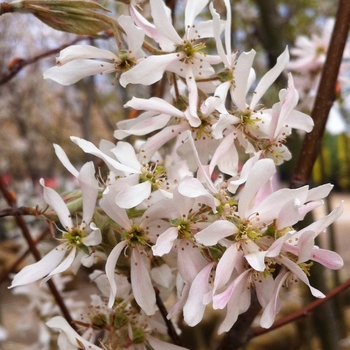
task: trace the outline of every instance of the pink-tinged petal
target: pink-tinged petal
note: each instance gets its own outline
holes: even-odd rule
[[[341,204],[341,205],[332,211],[331,213],[324,217],[316,221],[309,225],[305,228],[296,233],[294,237],[299,239],[301,235],[305,232],[310,230],[315,232],[315,236],[313,237],[316,237],[322,232],[337,219],[340,217],[343,212],[343,204]]]
[[[93,223],[91,223],[90,226],[92,232],[82,239],[82,243],[86,246],[95,246],[99,245],[102,241],[102,237],[100,229]]]
[[[218,331],[218,335],[229,330],[237,320],[239,314],[245,311],[249,307],[250,299],[250,290],[251,289],[247,288],[248,284],[248,279],[250,271],[251,270],[247,270],[238,276],[231,284],[226,291],[213,297],[213,305],[214,309],[223,309],[227,304],[227,310],[226,317],[220,325]]]
[[[62,85],[67,86],[73,84],[86,77],[93,75],[110,73],[115,71],[115,67],[114,63],[105,62],[92,60],[88,59],[80,59],[69,62],[62,66],[55,66],[50,68],[43,73],[44,79],[50,79]]]
[[[83,211],[82,226],[84,227],[90,223],[93,216],[95,210],[98,193],[99,188],[98,181],[95,176],[95,168],[93,162],[89,162],[84,164],[79,173],[78,178],[82,193],[83,205]]]
[[[126,16],[122,15],[117,20],[120,25],[123,29],[126,35],[126,39],[128,46],[128,51],[130,51],[131,55],[135,56],[135,55],[141,48],[143,44],[145,35],[144,31],[141,29],[136,27],[133,20],[130,16]]]
[[[186,348],[182,347],[172,344],[166,343],[160,340],[149,335],[147,335],[147,341],[152,348],[152,349],[157,350],[189,350]]]
[[[129,173],[133,173],[134,169],[132,169],[120,163],[114,159],[105,154],[95,146],[92,142],[76,137],[70,136],[71,140],[76,144],[86,153],[94,155],[102,159],[111,167],[117,171],[121,171]]]
[[[254,208],[254,212],[258,212],[261,219],[262,220],[267,223],[273,220],[278,218],[277,224],[279,229],[294,224],[301,219],[298,210],[298,206],[304,203],[307,197],[308,187],[309,186],[305,186],[297,189],[290,189],[284,188],[277,191],[273,193],[264,200],[259,203],[259,205]],[[294,212],[294,215],[290,215],[292,212],[292,208]]]
[[[65,334],[71,344],[74,345],[75,350],[78,346],[81,350],[81,344],[86,349],[97,350],[101,350],[103,349],[97,346],[96,346],[85,339],[81,336],[74,330],[73,330],[69,324],[63,317],[59,316],[56,316],[52,318],[45,324],[50,328],[58,329]]]
[[[147,181],[133,186],[126,184],[125,188],[120,192],[117,193],[115,200],[116,204],[122,208],[129,209],[135,207],[149,197],[151,193],[151,181]]]
[[[36,281],[46,276],[61,262],[64,257],[66,253],[67,246],[63,244],[52,250],[47,254],[39,261],[33,264],[26,266],[19,272],[15,276],[10,287],[11,288],[22,285],[31,283]]]
[[[217,220],[206,228],[201,231],[194,236],[197,242],[206,246],[211,246],[216,244],[222,239],[227,237],[232,236],[238,232],[237,227],[232,223],[228,221],[224,220]]]
[[[176,227],[170,227],[170,228],[160,235],[157,240],[156,245],[152,246],[153,255],[158,256],[162,256],[165,254],[169,253],[172,248],[174,243],[178,236],[178,231]]]
[[[164,51],[171,50],[174,48],[174,44],[172,40],[170,40],[162,35],[163,34],[159,33],[155,26],[152,24],[147,20],[136,10],[135,6],[131,5],[129,7],[130,14],[134,21],[137,26],[143,30],[146,35],[156,41]]]
[[[70,213],[64,201],[58,193],[54,190],[50,188],[45,186],[45,182],[44,179],[40,179],[40,183],[44,188],[44,199],[47,204],[55,211],[58,216],[61,223],[65,229],[69,229],[73,228],[73,223],[70,216]]]
[[[344,266],[344,262],[340,255],[335,252],[323,249],[320,249],[316,247],[314,247],[311,253],[311,255],[310,259],[317,262],[330,269],[337,270],[343,267]]]
[[[274,241],[270,247],[268,249],[266,255],[266,257],[275,257],[279,255],[282,248],[286,241],[287,241],[293,236],[295,232],[293,231],[294,232],[290,232]]]
[[[42,283],[43,283],[50,279],[53,275],[62,273],[70,268],[76,256],[76,253],[77,249],[74,245],[71,249],[71,250],[67,256],[62,260],[59,265],[48,274],[48,276],[43,279]],[[59,247],[55,248],[58,249],[58,248]]]
[[[309,287],[311,292],[314,297],[319,298],[324,298],[325,296],[322,292],[311,286],[307,277],[303,270],[295,263],[284,256],[280,256],[282,257],[275,257],[276,261],[283,265],[292,272],[303,282]]]
[[[238,212],[241,218],[245,218],[247,214],[248,210],[252,208],[254,197],[258,191],[273,175],[276,171],[275,165],[272,159],[259,159],[253,166],[247,178],[246,183],[239,196]]]
[[[256,290],[256,294],[259,302],[262,307],[265,308],[268,304],[270,301],[273,295],[274,285],[274,280],[272,276],[268,275],[265,277],[260,274],[260,279],[254,282]]]
[[[281,304],[279,300],[279,293],[285,281],[290,274],[290,272],[286,271],[284,273],[280,273],[277,277],[274,282],[274,289],[272,295],[269,302],[265,308],[260,320],[260,326],[264,328],[270,328],[274,321],[276,315],[280,310]]]
[[[188,297],[183,309],[184,317],[185,322],[191,327],[195,326],[202,320],[206,306],[203,301],[205,294],[207,294],[210,289],[209,284],[210,273],[211,273],[214,263],[210,263],[200,271],[192,283],[190,289]]]
[[[110,293],[108,305],[109,308],[112,308],[114,304],[116,295],[117,293],[117,286],[114,275],[115,275],[115,267],[118,259],[121,253],[125,248],[127,246],[127,242],[125,241],[121,241],[115,246],[109,255],[107,259],[105,269],[107,278],[109,282],[110,286]]]
[[[152,111],[167,114],[175,117],[184,118],[184,114],[178,109],[171,104],[162,99],[156,97],[152,97],[148,99],[144,99],[134,97],[123,106],[125,107],[130,107],[134,109],[141,110]]]
[[[256,88],[251,101],[250,106],[253,110],[261,98],[267,90],[273,83],[282,72],[285,68],[289,61],[289,54],[287,46],[284,51],[277,59],[276,65],[263,76]]]
[[[117,56],[108,50],[100,49],[96,47],[89,45],[73,45],[61,50],[59,57],[56,59],[57,65],[64,65],[68,62],[78,59],[105,59],[113,61],[117,60]]]
[[[54,147],[56,155],[65,167],[73,176],[77,178],[79,174],[78,170],[74,167],[68,158],[66,154],[63,149],[59,145],[55,144],[54,143]]]
[[[120,163],[127,166],[132,169],[134,169],[133,173],[140,173],[141,171],[141,165],[137,158],[135,151],[132,145],[128,144],[130,143],[120,141],[117,144],[114,148],[110,150],[115,156]]]
[[[156,310],[156,302],[155,293],[146,264],[145,259],[147,259],[144,254],[141,254],[137,248],[132,249],[131,260],[130,264],[131,270],[130,274],[131,276],[131,282],[134,296],[136,301],[140,307],[144,310],[147,315],[153,315]]]
[[[314,247],[315,242],[314,237],[314,232],[312,231],[307,231],[303,233],[298,240],[297,246],[298,250],[298,260],[297,262],[298,264],[309,260],[311,255],[311,253]]]
[[[137,63],[134,67],[127,71],[122,74],[119,81],[122,86],[125,87],[129,84],[135,84],[150,85],[160,80],[162,77],[166,68],[174,62],[179,61],[178,53],[170,53],[172,54],[167,54],[155,56],[150,56],[144,59]],[[149,73],[152,72],[152,74]]]
[[[154,21],[155,26],[158,32],[160,33],[176,45],[181,45],[183,41],[171,23],[163,1],[161,0],[150,0],[151,12],[152,17]]]
[[[246,95],[250,86],[249,87],[248,83],[250,72],[251,68],[252,70],[252,65],[256,52],[252,49],[249,53],[243,52],[238,58],[234,73],[236,86],[235,87],[231,94],[234,101],[240,111],[245,111],[247,107],[246,100]]]
[[[195,278],[198,274],[207,264],[207,260],[204,258],[199,249],[194,249],[193,243],[185,239],[181,239],[178,248],[178,256],[177,260],[178,264],[178,269],[184,282],[190,284]]]
[[[232,244],[224,253],[220,259],[217,265],[214,282],[213,294],[215,294],[216,290],[224,286],[231,278],[236,265],[237,260],[240,256],[242,259],[242,253],[236,248],[238,248],[236,244]]]
[[[117,124],[119,130],[114,130],[114,137],[119,140],[120,140],[131,135],[145,135],[157,130],[164,128],[168,123],[171,117],[172,116],[164,114],[160,114],[154,117],[149,117],[144,119],[140,119],[140,116],[131,121],[137,121],[137,123],[133,123],[133,125],[127,128],[123,128],[124,125],[121,122]],[[154,113],[150,112],[146,112],[142,114],[145,115],[148,113],[153,115]]]

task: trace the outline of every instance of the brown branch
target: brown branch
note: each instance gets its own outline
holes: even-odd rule
[[[15,270],[16,268],[25,258],[31,251],[30,248],[27,248],[12,264],[5,272],[4,271],[0,277],[0,283],[1,285],[4,281],[4,280],[8,278],[9,274]],[[39,236],[34,242],[35,245],[39,242],[50,232],[49,228],[46,228]]]
[[[159,295],[159,291],[155,289],[156,299],[156,303],[159,310],[167,327],[169,337],[170,337],[175,345],[181,346],[183,347],[182,341],[181,340],[177,333],[173,324],[172,321],[167,318],[168,312],[165,307],[163,302]]]
[[[35,63],[44,58],[57,54],[62,50],[67,47],[75,44],[81,41],[92,39],[92,38],[97,39],[106,39],[110,38],[112,34],[106,32],[105,34],[96,37],[90,36],[79,36],[70,42],[66,44],[60,46],[54,49],[45,52],[31,58],[24,59],[20,58],[16,58],[11,61],[8,67],[8,71],[0,76],[0,86],[6,83],[19,73],[22,69],[28,65]]]
[[[340,285],[327,294],[325,298],[315,300],[306,306],[299,310],[278,320],[268,329],[263,328],[259,327],[253,328],[252,332],[254,337],[258,336],[271,331],[275,329],[279,328],[287,324],[295,321],[300,318],[304,317],[309,316],[314,309],[325,303],[337,295],[350,287],[350,279]]]
[[[0,210],[0,219],[1,217],[14,216],[20,216],[29,215],[36,216],[40,214],[40,213],[37,208],[26,207],[22,206],[23,207],[13,207]]]
[[[324,132],[330,109],[335,99],[336,91],[336,84],[345,46],[347,40],[350,24],[350,2],[347,0],[340,0],[335,23],[324,66],[317,94],[311,116],[313,118],[315,125],[313,129],[310,133],[306,134],[304,138],[294,174],[291,181],[291,188],[297,188],[309,183],[313,167],[319,153]]]
[[[26,224],[22,216],[14,216],[17,224],[21,230],[29,246],[29,248],[34,257],[36,261],[40,261],[41,256],[38,250]],[[56,301],[63,315],[68,322],[71,323],[73,328],[77,331],[76,326],[72,322],[72,318],[57,288],[52,280],[47,281],[48,286]],[[6,200],[11,207],[17,208],[16,201],[15,197],[12,192],[9,191],[5,182],[2,176],[0,176],[0,190]]]

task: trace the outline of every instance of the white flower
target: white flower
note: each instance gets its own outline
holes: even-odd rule
[[[120,49],[116,55],[109,51],[100,49],[89,45],[74,45],[62,50],[57,60],[57,66],[50,68],[44,72],[44,79],[51,79],[63,85],[71,85],[84,78],[91,75],[102,74],[106,74],[114,72],[121,73],[127,70],[136,64],[137,59],[142,55],[141,48],[143,43],[144,37],[143,31],[136,27],[133,22],[130,16],[119,16],[118,21],[125,32],[128,46],[127,50]]]

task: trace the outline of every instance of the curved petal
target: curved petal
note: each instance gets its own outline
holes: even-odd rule
[[[115,147],[110,150],[115,156],[118,160],[118,161],[132,169],[134,169],[133,173],[140,173],[141,171],[141,165],[137,158],[134,147],[130,144],[126,142],[119,141]]]
[[[155,293],[147,267],[144,259],[146,259],[145,254],[141,255],[141,254],[137,248],[133,248],[131,256],[131,264],[130,262],[131,270],[130,275],[133,292],[135,299],[139,306],[144,310],[147,315],[153,315],[156,310],[156,302]]]
[[[87,59],[80,59],[69,62],[62,66],[55,66],[50,68],[43,73],[44,79],[50,79],[62,85],[67,86],[75,83],[84,78],[92,75],[101,74],[105,74],[110,73],[115,71],[115,66],[113,63],[98,61]]]
[[[150,196],[151,192],[151,181],[147,181],[133,186],[126,184],[125,188],[120,192],[117,193],[115,200],[116,204],[122,208],[130,209],[136,206],[141,203]]]
[[[69,324],[63,317],[59,316],[56,316],[52,318],[45,324],[50,328],[54,328],[58,329],[63,332],[67,337],[70,343],[76,347],[74,348],[79,347],[80,349],[82,344],[83,345],[85,349],[97,350],[101,350],[103,349],[89,342],[78,334],[77,332],[73,330]]]
[[[53,211],[54,210],[58,216],[61,223],[66,230],[73,228],[73,223],[70,216],[70,213],[64,201],[58,193],[54,190],[50,188],[45,186],[45,182],[44,179],[40,179],[40,183],[44,188],[44,199],[47,204],[52,207]]]
[[[165,254],[169,253],[174,243],[178,236],[178,231],[176,227],[171,227],[168,229],[159,236],[157,240],[156,245],[152,246],[153,255],[158,256],[162,256]]]
[[[10,287],[11,288],[22,285],[31,283],[36,281],[46,276],[59,265],[66,253],[66,245],[62,244],[52,250],[47,254],[39,261],[33,264],[29,265],[25,267],[18,273],[15,276]]]
[[[59,145],[55,144],[54,143],[54,147],[56,155],[65,167],[73,176],[77,178],[79,174],[78,170],[73,166],[63,149]]]
[[[127,241],[121,241],[115,246],[109,255],[107,259],[105,267],[106,275],[110,285],[110,293],[108,305],[109,308],[112,308],[114,304],[116,295],[117,293],[117,285],[114,277],[115,273],[115,267],[120,254],[127,245]]]
[[[211,246],[216,244],[223,238],[231,236],[238,232],[237,227],[232,223],[228,221],[224,220],[217,220],[206,228],[201,231],[194,236],[197,242],[207,246]]]
[[[130,54],[135,55],[141,48],[143,44],[145,35],[144,31],[141,29],[136,27],[133,20],[130,16],[127,16],[121,15],[117,20],[120,25],[124,30],[126,35],[126,39],[128,46],[128,50],[132,53]]]

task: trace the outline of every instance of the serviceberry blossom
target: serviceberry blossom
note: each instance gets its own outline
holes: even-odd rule
[[[150,85],[164,78],[164,92],[141,99],[136,92],[124,106],[142,112],[137,118],[119,121],[114,134],[116,142],[102,140],[98,147],[90,141],[77,137],[70,138],[82,151],[96,157],[104,163],[97,177],[92,161],[77,171],[61,148],[55,144],[56,154],[66,168],[79,182],[83,204],[81,213],[70,213],[67,205],[58,193],[43,184],[45,202],[56,212],[62,227],[61,244],[35,264],[27,266],[15,276],[12,286],[26,284],[64,272],[70,267],[75,271],[81,264],[96,269],[89,277],[98,285],[99,294],[91,296],[90,310],[77,321],[84,332],[78,333],[61,317],[54,317],[46,325],[61,331],[58,342],[60,349],[184,349],[168,343],[166,324],[181,316],[190,327],[199,324],[205,316],[208,306],[225,312],[217,333],[228,332],[241,314],[248,310],[251,302],[251,290],[255,289],[262,311],[260,326],[270,327],[281,307],[280,290],[299,280],[308,286],[313,296],[321,298],[325,295],[310,285],[308,277],[312,263],[320,263],[330,269],[340,269],[344,262],[337,253],[317,247],[314,240],[343,213],[341,205],[326,216],[299,230],[293,228],[310,212],[321,205],[333,186],[328,184],[313,188],[306,186],[297,189],[279,188],[277,166],[292,158],[285,142],[293,130],[311,132],[314,120],[296,109],[300,99],[292,75],[287,73],[287,86],[279,92],[274,104],[270,103],[266,93],[289,64],[288,47],[280,54],[274,67],[258,79],[254,69],[255,50],[240,53],[231,49],[231,9],[229,0],[225,0],[226,20],[221,19],[213,4],[206,0],[186,1],[183,33],[179,34],[172,23],[170,11],[162,0],[150,0],[148,12],[133,0],[125,6],[125,12],[131,15],[118,17],[119,27],[113,28],[119,50],[116,54],[90,46],[76,45],[63,50],[58,59],[58,65],[45,72],[45,76],[66,86],[88,75],[116,72],[121,87],[131,84]],[[168,304],[168,315],[161,306],[160,299]],[[213,19],[201,21],[204,11]],[[133,142],[138,136],[143,142]],[[97,257],[100,266],[94,266]]]

